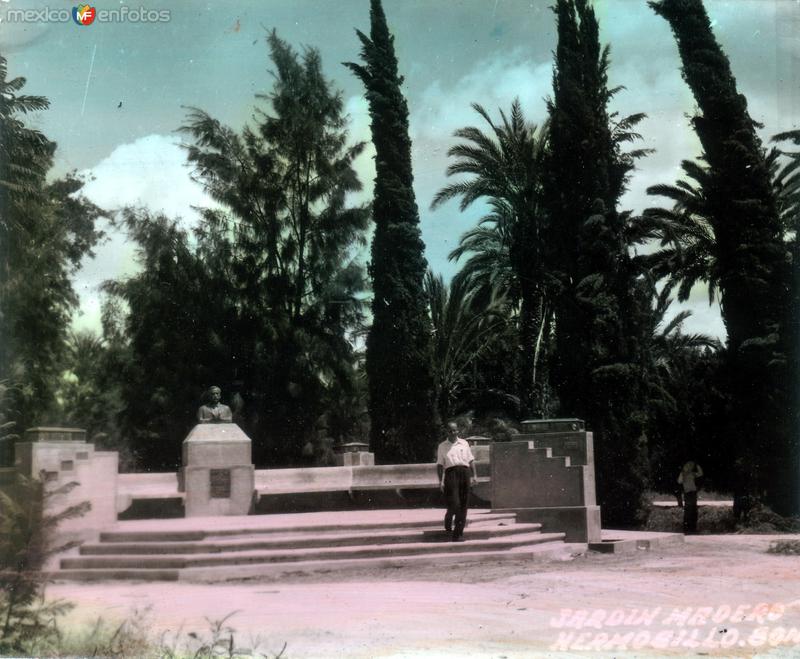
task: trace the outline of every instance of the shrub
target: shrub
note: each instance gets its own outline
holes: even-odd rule
[[[782,540],[773,542],[768,549],[768,553],[790,555],[800,555],[800,540]]]
[[[48,558],[78,544],[74,542],[57,545],[52,538],[57,525],[64,520],[80,516],[89,510],[90,504],[86,502],[71,506],[56,513],[51,512],[51,499],[71,491],[78,483],[71,483],[55,488],[47,488],[42,480],[19,477],[12,494],[0,491],[0,653],[20,653],[31,655],[47,653],[48,644],[56,641],[57,631],[55,620],[69,610],[70,605],[62,601],[46,603],[44,599],[44,577],[42,570]]]

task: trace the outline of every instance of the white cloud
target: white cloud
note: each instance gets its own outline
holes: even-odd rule
[[[83,194],[94,203],[112,213],[128,206],[141,207],[173,217],[181,217],[187,229],[198,221],[198,216],[191,206],[211,206],[215,204],[190,177],[190,171],[187,166],[185,153],[176,137],[156,134],[143,137],[131,143],[118,146],[104,159],[91,169],[80,173],[90,179],[83,189]],[[99,325],[101,300],[100,285],[107,280],[130,276],[136,272],[135,245],[127,241],[125,233],[107,226],[109,238],[96,249],[95,258],[85,258],[74,285],[80,296],[80,310],[73,323],[76,328],[98,329]]]

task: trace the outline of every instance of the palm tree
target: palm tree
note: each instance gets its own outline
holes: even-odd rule
[[[665,197],[673,202],[672,208],[647,208],[643,217],[661,222],[657,235],[661,240],[662,249],[650,258],[651,270],[658,280],[666,276],[668,288],[678,286],[677,297],[682,302],[687,300],[694,285],[701,281],[708,284],[709,305],[713,302],[719,290],[720,270],[716,254],[716,237],[711,221],[707,198],[704,191],[709,183],[709,173],[706,164],[685,160],[681,164],[688,180],[680,180],[674,185],[659,184],[648,188],[647,194]]]
[[[442,419],[449,418],[454,411],[453,405],[457,400],[460,392],[467,384],[467,378],[471,367],[494,338],[501,333],[507,322],[507,303],[503,297],[493,297],[487,302],[480,297],[478,289],[473,288],[469,279],[459,274],[447,286],[441,276],[428,271],[424,284],[433,327],[433,365],[437,406]]]
[[[800,151],[787,151],[773,146],[768,155],[768,162],[772,175],[773,187],[776,192],[779,214],[787,235],[787,241],[796,244],[797,231],[800,226]],[[795,145],[800,146],[800,129],[777,134],[772,138],[772,142],[792,141]],[[786,158],[781,165],[781,157]]]
[[[458,246],[450,255],[451,259],[467,258],[462,270],[463,283],[485,302],[498,294],[507,297],[516,310],[519,329],[518,387],[521,400],[529,413],[542,403],[535,401],[535,391],[543,379],[536,369],[541,362],[552,314],[547,296],[547,275],[545,267],[544,215],[541,208],[542,172],[548,133],[547,126],[539,127],[526,121],[519,102],[515,100],[508,115],[500,109],[500,122],[494,121],[480,104],[471,105],[490,127],[489,133],[470,126],[455,131],[454,136],[466,141],[452,147],[447,154],[457,160],[447,167],[447,176],[467,174],[470,178],[449,184],[437,193],[432,203],[432,209],[454,198],[460,198],[459,208],[462,212],[479,199],[488,204],[489,210],[476,227],[463,235]]]
[[[644,335],[641,341],[644,347],[642,354],[646,356],[648,362],[642,365],[649,377],[643,378],[649,389],[648,397],[651,403],[661,404],[671,402],[668,385],[673,375],[674,366],[686,352],[693,352],[706,349],[717,351],[723,349],[720,341],[708,335],[700,333],[683,333],[683,324],[693,313],[688,310],[682,310],[668,320],[669,310],[674,300],[671,298],[672,288],[668,283],[659,292],[651,278],[648,282],[651,288],[652,304],[648,322],[643,325]]]
[[[24,231],[25,227],[18,214],[12,212],[12,207],[38,190],[48,168],[54,145],[40,132],[26,127],[19,116],[46,109],[50,102],[44,97],[19,94],[27,80],[21,76],[8,81],[7,60],[0,55],[0,257],[0,280],[5,281],[8,274],[9,242],[13,239],[15,232]]]
[[[698,162],[683,160],[682,165],[686,178],[671,185],[660,184],[647,188],[648,194],[664,197],[672,201],[672,208],[647,208],[643,215],[646,220],[659,222],[653,233],[661,240],[662,249],[649,258],[650,270],[658,278],[667,277],[668,287],[678,286],[678,301],[686,301],[694,285],[702,281],[708,285],[709,304],[718,296],[721,273],[718,257],[720,248],[712,221],[712,214],[706,192],[710,185],[710,172],[705,160],[702,156]],[[769,170],[787,245],[794,250],[797,244],[795,237],[800,221],[800,152],[792,152],[773,147],[765,156]],[[800,145],[800,131],[791,131],[773,136],[773,142],[792,140]],[[724,299],[720,299],[720,305],[724,306]]]

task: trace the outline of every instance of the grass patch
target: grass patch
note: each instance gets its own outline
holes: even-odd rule
[[[120,623],[113,623],[101,617],[91,626],[67,633],[62,631],[54,618],[47,634],[31,636],[23,649],[25,656],[143,658],[176,659],[183,658],[202,659],[262,657],[266,659],[281,659],[285,656],[286,644],[276,652],[267,651],[264,641],[260,636],[242,638],[229,623],[236,610],[218,621],[206,617],[207,629],[196,631],[181,628],[174,632],[155,635],[152,631],[152,616],[149,607],[144,609],[134,609],[127,619]]]
[[[800,555],[800,540],[781,540],[772,542],[767,551],[772,554],[791,555]]]
[[[698,507],[698,522],[697,526],[699,534],[724,534],[728,533],[749,534],[767,534],[796,533],[800,532],[800,519],[783,517],[777,514],[765,505],[757,504],[750,509],[738,523],[730,506],[703,506],[701,501]],[[647,519],[641,530],[647,531],[672,532],[683,532],[683,509],[676,506],[669,507],[650,505]]]
[[[706,507],[701,505],[698,509],[698,534],[717,534],[732,533],[736,531],[736,526],[732,507],[710,506]],[[647,520],[642,530],[656,532],[670,532],[683,533],[683,519],[684,509],[676,506],[671,507],[651,506]]]

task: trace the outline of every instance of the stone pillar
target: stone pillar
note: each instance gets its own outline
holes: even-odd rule
[[[237,424],[231,423],[203,423],[195,426],[184,441],[182,446],[183,466],[181,472],[181,490],[185,492],[185,513],[186,517],[229,515],[245,515],[251,512],[254,501],[254,468],[251,455],[251,441]]]
[[[375,462],[374,453],[368,452],[369,444],[361,442],[349,442],[338,447],[336,455],[336,466],[374,466]]]
[[[523,423],[524,432],[513,442],[495,442],[491,448],[491,502],[494,511],[515,511],[519,521],[542,523],[543,532],[565,532],[567,542],[597,542],[601,541],[600,508],[596,504],[593,441],[592,433],[585,431],[583,422],[577,419],[558,419]]]

